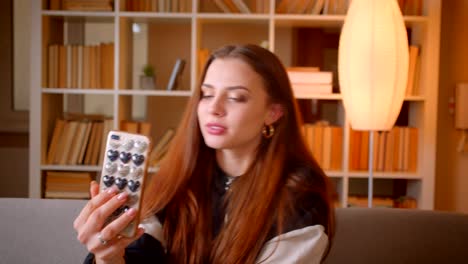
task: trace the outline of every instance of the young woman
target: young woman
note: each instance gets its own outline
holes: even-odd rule
[[[92,253],[85,259],[87,263],[178,263],[320,263],[330,245],[333,232],[333,210],[330,200],[330,192],[327,178],[306,147],[301,130],[301,121],[288,77],[284,67],[275,55],[266,49],[253,45],[224,46],[211,55],[203,71],[201,81],[190,101],[177,132],[171,144],[171,148],[145,192],[143,215],[145,220],[135,238],[121,238],[116,236],[137,213],[131,209],[117,220],[103,228],[104,219],[125,202],[126,194],[117,195],[114,189],[98,194],[98,185],[92,182],[91,190],[92,198],[73,223],[78,233],[78,238]]]

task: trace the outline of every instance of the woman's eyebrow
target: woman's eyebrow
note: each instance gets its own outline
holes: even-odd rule
[[[250,92],[250,90],[246,87],[241,85],[238,85],[234,86],[229,86],[225,88],[228,90],[240,90],[238,89],[244,90],[248,92]],[[205,83],[204,84],[203,82],[202,87],[213,89],[215,89],[215,87],[213,85]]]

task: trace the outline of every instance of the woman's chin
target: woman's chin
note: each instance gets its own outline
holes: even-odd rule
[[[224,144],[217,142],[205,142],[205,143],[209,148],[216,149],[221,149],[225,148]]]

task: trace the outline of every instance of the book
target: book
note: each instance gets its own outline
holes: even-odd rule
[[[227,6],[231,13],[240,13],[240,11],[234,3],[234,0],[224,0],[225,5]]]
[[[62,5],[62,9],[64,10],[75,11],[112,11],[113,9],[113,4],[112,6],[113,1],[109,0],[96,0],[92,1],[74,0],[63,0]]]
[[[313,145],[312,152],[317,162],[321,165],[323,164],[323,137],[324,125],[314,125]]]
[[[332,84],[309,84],[297,83],[293,83],[292,85],[292,89],[295,97],[311,97],[318,94],[332,94],[333,87]]]
[[[151,166],[155,166],[161,159],[163,155],[167,150],[168,145],[175,133],[174,129],[170,128],[166,130],[161,138],[158,142],[153,148],[150,154],[149,159],[149,163]]]
[[[409,142],[408,147],[409,145],[408,152],[409,155],[408,160],[408,167],[407,171],[412,172],[417,172],[418,162],[418,129],[413,127],[409,127]]]
[[[61,119],[57,119],[55,123],[55,126],[53,131],[51,140],[49,144],[49,146],[47,154],[47,164],[53,164],[55,159],[56,154],[57,156],[57,151],[59,147],[61,139],[64,129],[66,122],[66,121]]]
[[[243,0],[232,0],[232,1],[237,8],[241,13],[245,13],[250,14],[251,12],[247,5],[245,4]]]
[[[291,83],[294,84],[332,84],[333,79],[333,75],[332,72],[326,71],[316,71],[296,70],[287,70],[287,73]]]
[[[415,88],[416,82],[415,84],[417,66],[419,58],[419,47],[412,44],[409,48],[409,56],[408,75],[406,93],[407,97],[415,94]]]
[[[349,169],[352,170],[359,170],[360,159],[361,149],[360,151],[361,145],[361,138],[360,131],[355,130],[351,129],[349,135],[350,140],[349,149]]]
[[[369,161],[369,135],[370,131],[359,131],[360,136],[360,141],[359,154],[360,152],[359,159],[359,165],[357,169],[360,170],[368,170],[369,166],[368,167]]]
[[[230,9],[228,7],[224,2],[223,0],[214,0],[214,2],[219,9],[225,13],[230,13]]]
[[[342,168],[343,143],[343,128],[341,127],[337,127],[331,126],[332,132],[332,141],[331,158],[330,169],[333,170],[341,170]]]
[[[67,122],[65,131],[66,131],[63,137],[63,141],[61,141],[61,144],[63,144],[63,148],[61,148],[59,153],[57,153],[58,155],[58,164],[63,165],[67,164],[69,155],[72,150],[71,148],[73,143],[74,138],[76,138],[76,133],[78,129],[78,121],[72,120]]]
[[[312,8],[310,13],[316,15],[320,14],[321,13],[324,6],[325,0],[315,0],[315,3],[313,7]]]
[[[323,134],[322,155],[322,169],[325,170],[330,170],[331,168],[331,161],[332,157],[331,155],[333,142],[332,139],[332,127],[330,126],[324,126],[323,130]]]
[[[304,131],[304,135],[305,141],[310,152],[312,153],[313,147],[314,128],[314,125],[307,123],[303,125]]]
[[[67,64],[68,66],[67,59],[67,49],[65,45],[59,45],[59,54],[58,73],[58,88],[66,88],[67,82]]]
[[[101,150],[101,142],[106,139],[104,137],[103,139],[104,122],[102,121],[98,122],[96,122],[97,127],[95,143],[92,150],[91,155],[90,165],[98,165],[100,155],[101,156],[102,155]]]
[[[185,64],[185,60],[181,59],[177,59],[172,72],[167,86],[167,90],[169,91],[177,89],[180,84],[180,79],[184,69]]]
[[[198,65],[197,72],[198,76],[201,76],[202,72],[207,61],[210,53],[208,49],[199,49],[198,52]]]
[[[393,162],[394,154],[393,156],[394,150],[395,130],[393,129],[385,133],[387,134],[385,147],[386,147],[385,151],[384,166],[384,171],[391,172],[389,171],[393,171]]]
[[[292,0],[281,0],[281,2],[277,3],[276,6],[275,12],[278,13],[287,13],[288,9],[289,4],[290,6],[290,1]]]
[[[98,135],[97,136],[98,131],[98,127],[97,122],[92,122],[91,130],[84,158],[83,164],[88,165],[92,165],[92,154],[93,150],[95,147]]]
[[[139,122],[138,133],[144,135],[145,135],[149,137],[151,136],[151,123],[147,122]]]
[[[92,122],[88,121],[83,121],[86,125],[86,129],[83,138],[82,143],[80,147],[79,153],[76,162],[76,164],[83,164],[85,152],[89,143],[90,139],[91,130],[92,126]]]
[[[74,165],[77,164],[78,158],[80,152],[80,148],[83,144],[84,142],[83,141],[86,135],[87,123],[83,121],[77,121],[78,124],[76,130],[75,134],[74,134],[68,155],[67,159],[66,164]]]
[[[135,133],[135,134],[139,132],[139,126],[138,122],[134,121],[124,120],[122,120],[120,126],[120,130],[125,131],[131,133]]]

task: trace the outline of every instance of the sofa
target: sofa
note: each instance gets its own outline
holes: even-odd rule
[[[328,264],[341,263],[380,263],[468,263],[468,215],[444,212],[417,210],[376,208],[372,209],[362,208],[336,209],[336,231],[330,251],[324,262]],[[41,263],[56,264],[81,263],[87,253],[85,248],[76,239],[76,234],[72,226],[72,222],[87,201],[81,200],[68,200],[5,198],[0,198],[0,230],[1,234],[0,259],[1,264],[16,264]]]

